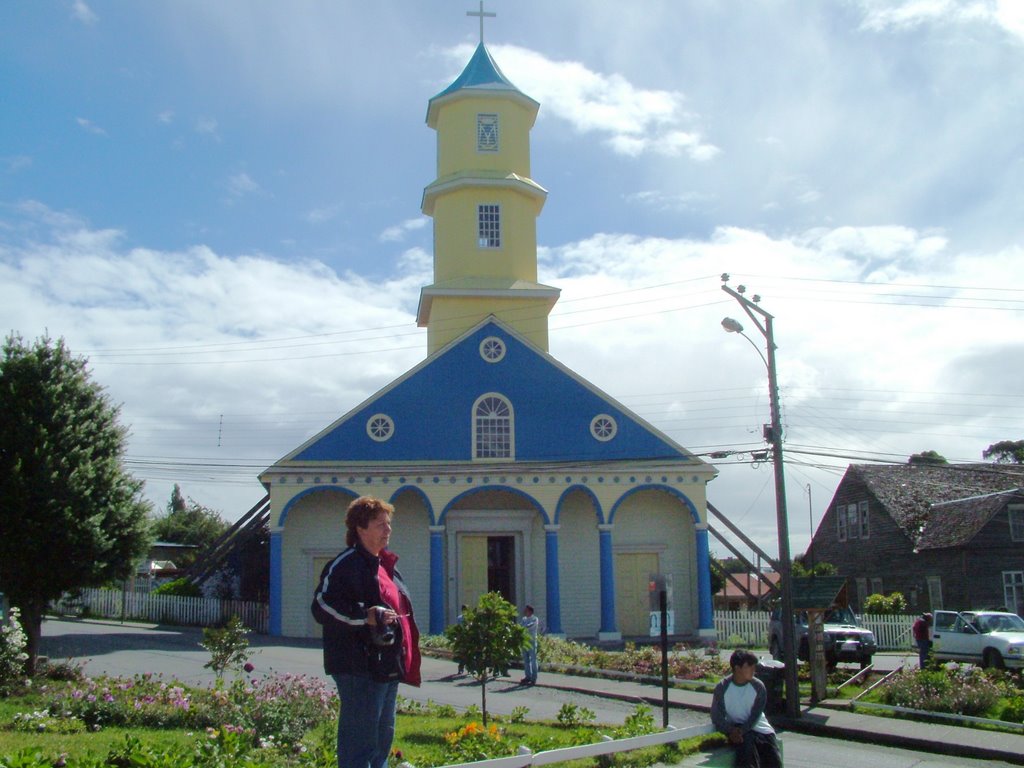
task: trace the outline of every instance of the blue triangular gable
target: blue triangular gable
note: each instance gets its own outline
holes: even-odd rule
[[[491,318],[402,376],[281,462],[469,462],[473,460],[472,409],[482,395],[496,393],[510,401],[514,417],[514,461],[519,462],[551,462],[671,460],[699,461],[637,417],[499,322]],[[591,434],[591,421],[601,413],[613,417],[617,427],[615,437],[604,443]],[[393,433],[385,442],[372,439],[367,428],[368,421],[378,413],[389,417],[394,426]],[[495,336],[505,344],[505,356],[497,362],[489,362],[481,355],[481,341]]]

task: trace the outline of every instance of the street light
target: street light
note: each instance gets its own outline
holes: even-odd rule
[[[785,710],[788,717],[795,718],[800,717],[795,636],[793,620],[793,599],[791,579],[791,563],[784,472],[781,418],[775,356],[775,345],[773,331],[773,316],[759,306],[760,296],[755,294],[752,300],[743,295],[746,289],[741,285],[735,290],[728,286],[729,274],[722,274],[722,290],[735,298],[766,340],[767,359],[760,349],[744,332],[743,326],[733,318],[724,318],[721,324],[726,332],[741,334],[753,346],[765,364],[768,372],[771,418],[771,424],[765,427],[765,440],[772,444],[776,498],[778,544],[778,560],[776,567],[780,578],[783,655],[786,693]]]

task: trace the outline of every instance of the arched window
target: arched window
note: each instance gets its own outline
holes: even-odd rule
[[[513,415],[510,403],[502,396],[494,393],[490,393],[480,397],[474,405],[473,416],[474,458],[488,460],[513,458]]]

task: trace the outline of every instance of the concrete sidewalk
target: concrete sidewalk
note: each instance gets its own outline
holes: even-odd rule
[[[849,702],[836,700],[803,707],[800,718],[772,717],[772,723],[783,733],[789,731],[895,747],[951,756],[1000,761],[1024,765],[1024,734],[1020,735],[944,724],[936,724],[850,712]],[[556,674],[542,669],[537,686],[610,697],[626,701],[645,701],[656,709],[656,722],[661,723],[662,692],[659,686],[626,680],[613,680]],[[669,708],[678,707],[708,713],[711,707],[712,694],[671,688],[668,693]]]

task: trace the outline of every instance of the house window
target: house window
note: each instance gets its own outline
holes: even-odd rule
[[[480,152],[497,152],[499,148],[498,137],[498,115],[491,113],[482,113],[477,115],[477,150]]]
[[[1024,571],[1003,571],[1004,606],[1007,610],[1021,615],[1024,610]]]
[[[883,594],[883,583],[881,578],[871,578],[871,594]]]
[[[512,457],[513,422],[511,406],[505,398],[495,394],[489,394],[481,397],[474,406],[473,415],[474,455],[475,459],[504,459]]]
[[[941,584],[941,576],[927,576],[927,582],[930,608],[933,610],[942,610],[943,606]]]
[[[859,523],[858,504],[849,504],[846,509],[848,538],[853,539],[858,538],[860,529]]]
[[[857,604],[862,610],[868,594],[868,587],[866,578],[858,577],[856,580]]]
[[[1011,540],[1017,542],[1024,541],[1024,505],[1014,504],[1016,505],[1009,505],[1008,510],[1010,525]]]
[[[837,531],[838,540],[842,542],[847,540],[847,521],[845,505],[837,505],[836,509]]]
[[[863,540],[869,538],[868,506],[868,502],[866,500],[858,503],[858,511],[860,527],[860,536]]]
[[[500,206],[496,204],[479,204],[478,209],[478,246],[482,248],[501,248]]]

